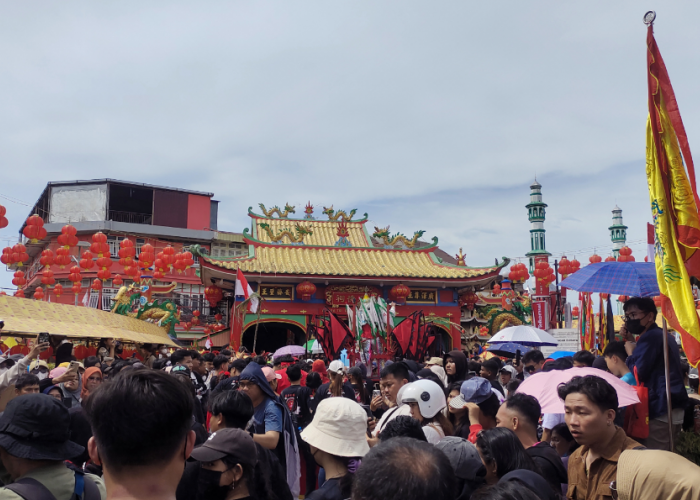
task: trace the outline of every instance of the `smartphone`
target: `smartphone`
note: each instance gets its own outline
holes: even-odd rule
[[[373,389],[372,399],[376,398],[377,396],[381,396],[381,391],[377,389],[375,389],[374,391]]]
[[[516,351],[515,357],[514,366],[519,366],[521,358],[521,352],[518,348]]]
[[[40,332],[37,339],[37,343],[41,344],[50,342],[50,336],[48,332]]]
[[[67,372],[72,372],[77,373],[79,368],[79,363],[76,361],[71,361],[68,370],[67,368]]]

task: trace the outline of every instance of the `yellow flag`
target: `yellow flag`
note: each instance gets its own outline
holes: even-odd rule
[[[695,270],[695,260],[700,254],[700,217],[697,210],[694,173],[687,140],[668,75],[653,37],[651,25],[647,37],[649,73],[649,118],[647,124],[646,170],[655,235],[655,262],[663,315],[669,323],[681,336],[683,347],[690,363],[695,367],[700,361],[700,324],[698,320],[688,269]],[[685,158],[692,183],[688,179],[684,164]],[[677,131],[681,133],[683,140],[679,146]]]

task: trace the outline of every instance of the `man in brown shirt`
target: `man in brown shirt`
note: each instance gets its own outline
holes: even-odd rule
[[[618,459],[622,451],[642,447],[639,443],[627,437],[624,431],[613,423],[618,405],[618,399],[614,388],[604,379],[595,376],[575,377],[569,382],[559,387],[558,392],[565,405],[565,420],[574,438],[581,446],[570,457],[568,463],[568,474],[569,478],[567,496],[568,500],[610,500],[612,496],[609,484],[616,479]]]

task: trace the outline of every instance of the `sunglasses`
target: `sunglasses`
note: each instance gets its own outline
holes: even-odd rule
[[[532,373],[536,370],[536,366],[534,365],[526,365],[528,366],[524,366],[524,370],[528,372],[528,373]]]

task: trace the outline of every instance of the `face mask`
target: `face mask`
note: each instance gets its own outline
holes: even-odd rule
[[[644,331],[645,327],[641,323],[641,319],[630,319],[625,322],[625,326],[627,330],[631,333],[636,335],[640,334]]]
[[[168,354],[168,350],[166,348],[162,348],[164,349],[161,349],[160,353],[165,356],[169,355]]]
[[[221,486],[219,485],[221,478],[222,472],[201,468],[200,467],[198,483],[198,493],[197,498],[200,498],[210,500],[224,500],[230,491],[230,486]]]
[[[48,377],[48,373],[40,373],[42,372],[36,374],[36,375],[39,380],[43,380],[47,378]]]

